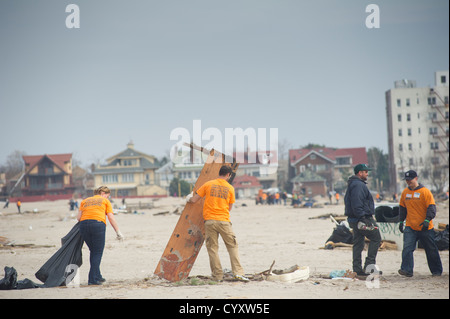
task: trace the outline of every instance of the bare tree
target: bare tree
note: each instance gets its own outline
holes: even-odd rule
[[[9,154],[6,160],[6,164],[4,165],[6,178],[7,180],[12,178],[17,175],[23,171],[24,171],[24,164],[22,156],[27,154],[23,151],[14,150],[10,155]]]

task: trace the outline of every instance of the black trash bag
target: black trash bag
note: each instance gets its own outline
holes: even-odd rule
[[[449,232],[448,223],[446,227],[443,231],[438,231],[434,229],[432,230],[434,233],[434,240],[437,246],[439,251],[445,250],[449,250]],[[422,243],[420,239],[418,242],[418,248],[424,248],[423,244]]]
[[[72,264],[77,265],[75,268],[79,268],[82,264],[82,251],[83,241],[79,229],[79,222],[73,227],[68,234],[61,239],[62,247],[38,270],[34,276],[44,283],[43,287],[55,287],[65,285],[66,278],[72,275],[74,271],[74,267],[67,267]]]
[[[443,231],[437,232],[436,231],[435,237],[435,241],[440,251],[445,250],[449,250],[449,225],[447,224],[445,229]]]
[[[42,285],[37,284],[32,281],[28,278],[23,280],[17,281],[17,271],[12,267],[5,266],[4,270],[5,272],[5,276],[4,278],[0,280],[0,290],[24,289],[35,288],[40,288]]]
[[[349,229],[344,225],[341,224],[336,227],[333,231],[332,235],[330,236],[326,242],[330,241],[334,243],[339,243],[339,242],[348,244],[352,244],[353,242],[353,235]]]
[[[12,267],[5,266],[4,269],[5,273],[5,277],[4,278],[0,280],[0,290],[8,290],[15,289],[15,288],[17,284],[17,274],[16,270]]]

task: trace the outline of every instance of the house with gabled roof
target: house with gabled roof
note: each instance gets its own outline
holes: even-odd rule
[[[160,186],[155,172],[160,166],[157,160],[154,156],[146,154],[135,149],[133,142],[127,143],[127,148],[117,154],[106,159],[106,164],[96,166],[93,172],[95,184],[94,189],[102,185],[108,186],[111,191],[111,197],[156,196],[166,195],[166,190]]]
[[[46,155],[24,156],[22,157],[25,165],[25,171],[22,178],[23,179],[22,190],[22,196],[71,195],[74,193],[75,187],[72,181],[72,154],[44,154]]]
[[[259,190],[263,188],[262,184],[259,182],[258,178],[254,176],[244,175],[239,175],[241,176],[236,176],[233,181],[233,186],[235,189],[236,197],[239,198],[251,198],[253,199],[257,195]]]
[[[341,148],[341,149],[322,147],[294,149],[289,150],[289,176],[294,190],[309,196],[320,195],[326,196],[329,191],[341,191],[345,187],[347,178],[352,174],[352,168],[359,163],[367,163],[367,155],[365,147],[353,148]]]

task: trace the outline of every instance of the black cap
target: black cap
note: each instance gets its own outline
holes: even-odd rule
[[[365,164],[359,164],[354,167],[354,171],[355,175],[360,171],[372,171],[372,168],[370,168]]]
[[[411,180],[419,176],[417,174],[414,170],[410,170],[406,172],[404,178],[402,179],[407,180]]]

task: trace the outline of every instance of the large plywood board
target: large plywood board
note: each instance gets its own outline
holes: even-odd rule
[[[187,203],[177,223],[154,273],[160,277],[173,282],[179,281],[188,277],[203,244],[205,235],[203,213],[203,199],[195,203]],[[193,190],[194,192],[205,183],[218,177],[220,168],[225,164],[231,166],[233,170],[233,175],[229,182],[231,183],[239,164],[233,159],[227,161],[222,153],[212,150],[210,152],[199,177],[196,182]],[[190,148],[206,151],[191,144]]]

